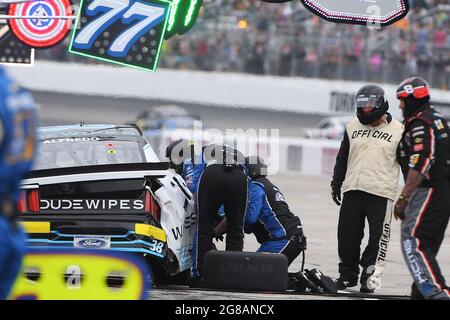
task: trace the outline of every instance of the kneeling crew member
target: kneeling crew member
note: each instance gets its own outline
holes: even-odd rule
[[[301,222],[299,217],[295,216],[290,210],[281,191],[267,179],[267,167],[259,157],[248,157],[246,160],[246,166],[248,171],[248,175],[252,180],[249,189],[249,200],[245,218],[245,224],[244,229],[245,233],[254,233],[257,240],[261,245],[257,252],[268,252],[284,254],[288,259],[290,265],[302,251],[306,249],[306,239],[304,236]]]

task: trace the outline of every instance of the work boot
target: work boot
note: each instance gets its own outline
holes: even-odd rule
[[[368,287],[369,278],[374,274],[373,270],[372,272],[367,272],[367,268],[363,268],[360,279],[360,285],[361,283],[360,292],[363,293],[374,293],[375,290]]]
[[[374,293],[374,289],[370,289],[367,285],[367,281],[365,281],[361,283],[360,292],[363,293]]]

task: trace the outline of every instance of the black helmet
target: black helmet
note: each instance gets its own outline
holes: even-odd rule
[[[246,163],[246,167],[248,171],[248,176],[252,179],[256,179],[260,177],[266,177],[268,173],[267,166],[261,158],[257,156],[248,156],[250,157],[246,157],[245,161]]]
[[[202,150],[204,160],[208,163],[224,164],[225,165],[232,166],[242,164],[242,166],[245,162],[244,155],[238,150],[226,144],[221,144],[213,143],[203,147]]]
[[[361,88],[357,93],[355,99],[355,103],[357,112],[357,116],[361,124],[367,125],[372,123],[378,120],[388,111],[389,105],[387,101],[384,97],[385,92],[382,88],[376,85],[368,85]],[[373,111],[366,113],[363,110],[364,107],[374,107]]]
[[[184,139],[178,139],[169,144],[166,149],[166,156],[169,160],[169,167],[176,171],[176,173],[181,174],[183,170],[183,161],[191,157],[191,152],[190,145],[188,141]]]
[[[405,102],[405,107],[403,110],[403,117],[407,118],[417,111],[421,106],[429,105],[430,97],[430,92],[428,83],[422,78],[418,77],[413,77],[405,80],[400,84],[397,90],[397,98]]]

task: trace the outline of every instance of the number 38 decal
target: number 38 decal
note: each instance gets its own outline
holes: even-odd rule
[[[81,3],[80,15],[78,21],[80,28],[74,31],[69,51],[75,53],[113,62],[154,70],[156,65],[159,52],[164,35],[170,2],[162,0],[141,1],[125,0],[93,0]]]

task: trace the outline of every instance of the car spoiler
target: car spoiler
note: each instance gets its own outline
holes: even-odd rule
[[[159,162],[157,163],[138,163],[116,164],[97,165],[73,167],[35,170],[30,171],[25,177],[21,184],[24,185],[34,183],[33,179],[43,180],[43,184],[51,184],[53,180],[57,177],[63,182],[99,180],[130,179],[144,177],[144,176],[163,177],[167,175],[167,171],[169,168],[169,162]]]

